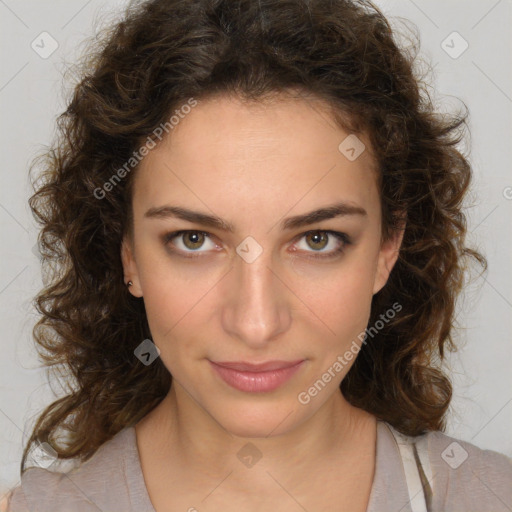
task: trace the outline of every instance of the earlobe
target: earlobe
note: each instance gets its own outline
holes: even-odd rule
[[[121,244],[121,257],[124,275],[124,281],[129,292],[136,297],[142,297],[142,292],[138,276],[137,265],[133,253],[133,244],[125,237],[124,237]]]

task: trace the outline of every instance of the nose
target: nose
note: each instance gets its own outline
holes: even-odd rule
[[[225,300],[223,304],[222,321],[224,330],[236,339],[243,342],[250,348],[255,349],[264,348],[271,342],[288,330],[291,324],[290,301],[293,294],[284,283],[284,276],[279,275],[279,270],[272,268],[271,258],[264,252],[250,263],[236,255],[228,277],[223,284]]]

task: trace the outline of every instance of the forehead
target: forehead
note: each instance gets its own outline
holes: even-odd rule
[[[323,203],[344,200],[367,205],[378,199],[375,168],[367,139],[360,134],[356,137],[338,126],[331,115],[327,104],[315,98],[276,97],[266,102],[248,102],[236,97],[218,96],[201,102],[180,115],[179,120],[164,138],[144,159],[137,170],[134,186],[134,203],[136,207],[153,207],[184,198],[198,206],[202,202],[219,210],[230,205],[234,208],[274,209],[276,201],[282,209],[300,202],[303,210],[317,206],[319,195]]]

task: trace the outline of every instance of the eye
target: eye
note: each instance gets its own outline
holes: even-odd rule
[[[305,257],[312,258],[325,258],[323,259],[333,258],[343,253],[347,245],[351,244],[350,238],[344,233],[328,230],[316,230],[312,231],[308,231],[300,236],[299,240],[306,239],[306,248],[304,249],[300,247],[298,248],[307,252],[315,252],[319,254],[312,254]],[[331,246],[331,250],[322,251],[327,247]],[[313,251],[308,250],[308,247],[313,249]]]
[[[306,248],[300,246],[298,250],[308,253],[319,253],[306,256],[308,258],[320,258],[324,259],[333,258],[343,253],[347,245],[351,244],[350,238],[344,233],[328,230],[314,230],[301,234],[296,240],[307,239],[307,244]],[[211,236],[208,233],[196,230],[182,230],[166,234],[163,238],[165,246],[168,246],[170,251],[186,258],[199,258],[201,254],[218,247],[212,240]],[[204,251],[198,250],[204,247],[205,241],[208,241],[212,245]],[[331,246],[331,250],[323,251],[324,248]],[[297,252],[297,246],[293,247],[292,252]],[[177,243],[172,241],[177,238]],[[312,251],[307,248],[313,248]]]
[[[164,235],[164,245],[177,247],[177,251],[173,247],[169,247],[172,252],[181,253],[185,257],[191,258],[200,257],[193,255],[190,256],[185,253],[190,254],[196,252],[200,253],[208,251],[198,251],[204,244],[207,239],[214,245],[210,249],[217,247],[212,241],[208,233],[194,230],[181,230],[183,231],[178,231]],[[177,239],[179,243],[172,243],[173,239]]]

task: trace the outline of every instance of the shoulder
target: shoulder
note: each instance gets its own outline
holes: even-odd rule
[[[488,510],[499,511],[512,509],[512,459],[498,452],[480,448],[469,442],[457,439],[438,431],[434,431],[418,437],[416,441],[422,442],[427,448],[431,472],[434,510]]]
[[[123,511],[131,510],[128,497],[124,475],[124,463],[123,450],[128,432],[125,428],[110,440],[103,444],[89,460],[66,472],[50,470],[39,467],[29,467],[22,475],[20,484],[11,490],[7,498],[8,502],[7,512],[25,512],[68,511],[85,512],[102,510]]]

